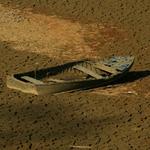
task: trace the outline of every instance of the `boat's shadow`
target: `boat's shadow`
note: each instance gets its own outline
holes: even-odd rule
[[[124,83],[133,82],[140,79],[147,77],[150,75],[150,70],[147,70],[143,71],[132,71],[127,73],[127,74],[117,81],[116,81],[111,84],[115,84]]]
[[[131,83],[133,82],[144,78],[150,76],[150,70],[145,70],[143,71],[132,71],[128,72],[123,76],[120,78],[114,80],[116,81],[111,81],[113,82],[100,86],[102,85],[98,85],[98,84],[93,86],[89,88],[86,88],[80,89],[81,91],[85,90],[83,91],[88,90],[95,88],[109,86],[117,85],[125,83]]]
[[[146,70],[142,71],[133,71],[129,72],[123,77],[118,81],[116,81],[112,84],[126,83],[133,82],[140,79],[150,76],[150,70]]]

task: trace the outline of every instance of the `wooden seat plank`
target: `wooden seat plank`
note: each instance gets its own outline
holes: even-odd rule
[[[22,76],[21,78],[32,83],[36,84],[36,85],[40,84],[44,84],[45,83],[41,81],[31,77],[27,76]]]
[[[49,78],[47,81],[60,83],[64,83],[68,81],[57,79]]]
[[[79,65],[75,65],[77,66],[72,67],[83,72],[97,79],[102,79],[103,77],[95,72],[94,72],[89,69]]]
[[[100,63],[95,63],[87,62],[90,63],[92,65],[96,68],[109,73],[114,74],[118,74],[119,73],[116,68],[111,67],[107,66],[106,65],[99,62]]]

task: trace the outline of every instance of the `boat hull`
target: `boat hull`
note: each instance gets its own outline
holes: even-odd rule
[[[127,73],[132,66],[134,58],[131,59],[130,57],[130,61],[127,62],[128,66],[125,68],[120,72],[116,74],[111,75],[110,77],[106,77],[101,79],[96,79],[94,78],[86,80],[72,81],[68,81],[60,83],[51,83],[35,84],[28,82],[23,81],[25,80],[21,80],[21,77],[24,76],[29,76],[33,77],[34,75],[34,71],[32,71],[24,73],[12,75],[7,76],[7,87],[13,89],[21,91],[25,93],[29,93],[37,95],[41,95],[52,94],[69,91],[82,90],[108,85],[117,80],[118,80]],[[71,67],[71,68],[77,64],[84,63],[84,61],[80,61],[80,62],[69,63],[64,65],[50,68],[42,69],[37,72],[37,76],[38,78],[42,78],[45,76],[41,74],[44,73],[42,74],[47,74],[47,72],[49,72],[54,75],[55,74],[57,74],[63,70],[67,69]]]

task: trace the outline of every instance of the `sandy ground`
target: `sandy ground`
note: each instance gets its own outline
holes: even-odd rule
[[[0,0],[0,74],[0,149],[14,150],[18,149],[49,150],[85,149],[100,150],[150,150],[150,108],[150,44],[150,5],[149,0],[109,0],[105,1],[91,0],[32,0]],[[112,86],[81,92],[59,94],[55,96],[35,96],[8,89],[6,86],[6,75],[18,72],[26,71],[35,68],[37,62],[40,68],[48,66],[52,66],[72,60],[87,58],[104,58],[113,55],[135,55],[135,62],[133,67],[126,77]]]

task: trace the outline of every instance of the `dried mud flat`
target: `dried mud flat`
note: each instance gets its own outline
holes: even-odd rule
[[[105,1],[89,0],[81,1],[83,0],[37,0],[0,0],[0,101],[0,149],[14,150],[19,149],[47,150],[48,149],[54,150],[81,149],[104,150],[150,150],[150,144],[150,77],[150,33],[149,29],[150,25],[150,7],[149,0],[134,0],[130,1],[114,0]],[[6,75],[9,74],[34,69],[38,62],[39,68],[54,65],[72,60],[87,58],[104,58],[113,55],[135,55],[135,62],[131,72],[127,76],[117,83],[109,87],[93,89],[88,91],[71,93],[65,93],[54,96],[35,96],[8,89],[6,86]]]

